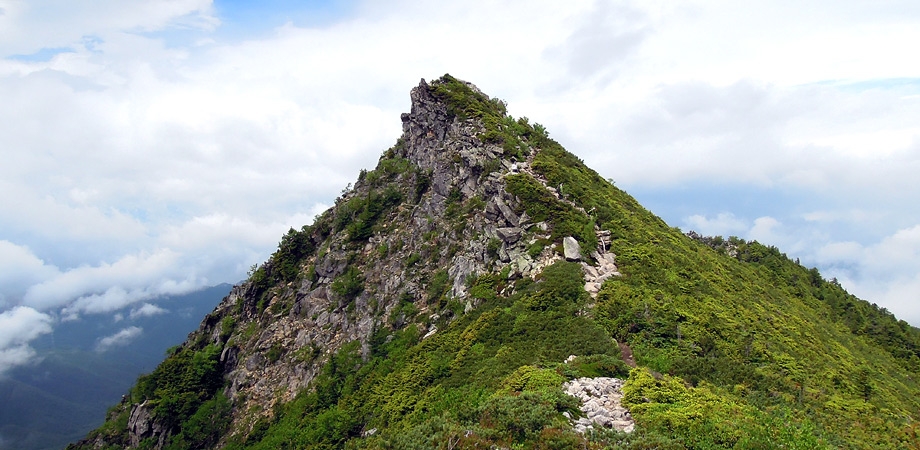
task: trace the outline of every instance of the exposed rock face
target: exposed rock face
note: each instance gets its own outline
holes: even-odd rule
[[[618,431],[628,433],[633,431],[635,423],[627,409],[621,405],[623,380],[605,377],[591,378],[577,378],[564,384],[563,388],[566,393],[580,399],[582,403],[581,410],[586,416],[573,421],[576,431],[583,433],[597,426],[614,429]]]
[[[234,408],[232,428],[246,434],[261,416],[268,418],[276,404],[290,401],[314,379],[330,356],[348,342],[359,341],[363,357],[369,355],[371,337],[379,327],[401,328],[414,323],[423,337],[431,337],[454,313],[438,304],[441,297],[459,302],[467,313],[477,306],[477,300],[468,297],[468,281],[473,277],[507,268],[508,277],[536,277],[546,267],[564,258],[574,261],[584,260],[578,243],[571,236],[563,241],[564,255],[559,254],[555,242],[548,246],[553,231],[546,222],[532,223],[518,198],[507,191],[504,177],[514,173],[530,174],[561,202],[558,192],[530,170],[530,162],[538,149],[528,148],[529,161],[509,162],[500,144],[483,141],[485,125],[476,117],[462,118],[453,114],[434,87],[423,81],[411,91],[411,111],[401,116],[403,134],[395,146],[385,152],[374,172],[364,172],[353,187],[336,200],[336,206],[316,220],[326,225],[314,229],[308,239],[313,249],[295,262],[296,275],[267,287],[252,279],[233,289],[185,345],[221,345],[220,361],[227,396]],[[351,226],[361,215],[348,209],[388,189],[395,190],[399,199],[357,239]],[[169,431],[157,426],[146,404],[133,405],[129,424],[132,446],[154,436],[158,448],[165,444]],[[602,253],[596,269],[584,262],[589,293],[611,274],[612,254]],[[409,318],[399,310],[406,298],[413,302],[418,313]],[[341,287],[342,279],[354,276],[358,286],[350,291]],[[435,278],[446,279],[442,293],[432,291]]]
[[[522,229],[515,227],[505,227],[499,228],[496,231],[498,235],[504,242],[508,244],[512,244],[516,242],[521,238],[523,231]]]
[[[154,420],[146,402],[141,404],[133,406],[128,423],[129,437],[131,447],[138,447],[143,440],[150,438],[154,438],[157,443],[158,448],[163,446],[168,435],[166,430]]]
[[[518,199],[506,190],[504,176],[511,174],[511,164],[503,159],[503,148],[480,140],[485,127],[475,118],[458,120],[424,79],[411,92],[411,112],[401,115],[403,135],[397,144],[383,155],[380,162],[407,160],[413,168],[387,183],[400,187],[410,199],[426,177],[429,188],[420,193],[416,204],[403,204],[381,221],[380,230],[369,237],[363,251],[353,252],[346,232],[336,233],[315,244],[326,249],[302,262],[302,269],[314,273],[264,295],[267,305],[257,313],[258,295],[249,283],[235,288],[212,315],[218,318],[244,307],[238,330],[255,321],[256,334],[245,342],[236,337],[226,343],[222,361],[229,386],[225,392],[234,402],[234,410],[244,411],[256,408],[269,413],[275,403],[289,401],[313,380],[327,357],[348,342],[360,340],[365,355],[375,326],[407,326],[406,320],[389,315],[397,308],[401,295],[413,297],[422,318],[442,311],[431,310],[427,289],[436,269],[447,269],[447,296],[461,301],[467,312],[476,306],[476,300],[467,298],[468,278],[511,264],[513,276],[534,276],[562,257],[549,246],[534,257],[528,251],[530,246],[552,234],[546,223],[531,224]],[[330,288],[349,266],[359,266],[363,277],[362,290],[352,302],[346,302]],[[335,203],[337,208],[380,187],[365,178],[360,180]],[[457,199],[466,204],[477,198],[484,206],[470,211],[460,222],[446,213]],[[433,320],[415,322],[423,336],[432,336],[437,330]],[[219,323],[209,331],[214,342],[218,342],[223,334]],[[267,357],[272,348],[285,349],[275,360]],[[407,265],[413,257],[425,262]],[[235,424],[234,429],[246,429],[247,424]],[[388,249],[385,256],[376,256],[380,249]]]

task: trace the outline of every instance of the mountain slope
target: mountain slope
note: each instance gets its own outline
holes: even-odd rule
[[[211,313],[187,342],[135,386],[102,427],[73,447],[212,448],[511,448],[724,448],[904,448],[917,442],[920,386],[916,383],[920,332],[793,262],[773,248],[742,240],[687,236],[670,227],[550,139],[543,126],[507,116],[504,103],[451,76],[412,89],[412,112],[403,115],[403,137],[312,225],[285,234],[277,251]],[[628,434],[600,428],[582,436],[567,418],[581,414],[578,401],[561,390],[565,379],[603,376],[626,377],[622,401],[635,418],[636,430]]]

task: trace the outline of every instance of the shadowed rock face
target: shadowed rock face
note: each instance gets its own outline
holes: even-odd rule
[[[168,436],[168,431],[160,424],[155,421],[152,416],[151,411],[146,402],[133,407],[128,423],[130,442],[131,447],[138,447],[145,439],[153,439],[156,443],[157,447],[163,447]]]
[[[478,302],[468,298],[468,278],[510,265],[509,277],[533,277],[562,257],[550,245],[535,255],[529,248],[539,240],[549,240],[552,229],[544,222],[532,223],[518,199],[506,190],[505,176],[529,171],[528,161],[512,162],[499,144],[482,140],[487,127],[476,117],[459,117],[438,90],[439,80],[430,84],[423,80],[410,92],[411,110],[401,116],[403,133],[396,145],[382,154],[376,170],[362,173],[360,179],[336,201],[336,205],[317,219],[305,239],[315,250],[296,262],[297,275],[268,286],[251,279],[233,289],[185,345],[221,345],[220,362],[225,384],[224,393],[234,406],[232,428],[247,431],[261,414],[241,414],[257,410],[267,418],[275,404],[289,402],[315,378],[326,361],[346,343],[358,341],[366,358],[375,328],[409,325],[396,309],[408,297],[419,311],[416,325],[426,338],[438,333],[430,318],[443,312],[430,296],[439,294],[460,301],[468,313]],[[128,433],[132,447],[151,437],[160,448],[174,431],[160,425],[144,403],[129,406],[131,410]],[[445,292],[432,294],[428,286],[439,273],[446,273]],[[277,273],[280,263],[276,255],[259,269],[266,274]],[[355,290],[345,294],[336,284],[355,276]],[[581,261],[577,241],[573,251],[567,238],[565,255]],[[353,224],[367,219],[368,232],[358,238]],[[473,84],[461,82],[474,95],[489,100]],[[379,206],[388,195],[399,200],[395,205]],[[376,217],[366,214],[375,207]]]

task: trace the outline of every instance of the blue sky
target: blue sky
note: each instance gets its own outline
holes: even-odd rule
[[[217,1],[213,3],[216,15],[221,19],[223,31],[232,36],[249,37],[270,32],[280,24],[288,23],[300,27],[322,27],[347,17],[355,5],[356,1],[319,1],[309,0],[305,1],[289,0],[268,0],[264,1]]]
[[[673,226],[708,234],[734,235],[767,243],[839,280],[852,293],[883,306],[916,326],[920,323],[920,210],[914,206],[920,187],[920,65],[909,43],[920,42],[920,4],[909,1],[873,2],[814,0],[804,9],[800,2],[646,1],[294,2],[230,2],[203,0],[0,0],[0,193],[0,370],[31,361],[29,342],[64,321],[99,314],[124,317],[166,295],[242,279],[250,266],[266,259],[288,227],[300,227],[326,208],[362,168],[369,168],[402,132],[398,116],[409,108],[408,92],[421,79],[451,73],[508,102],[511,113],[545,125],[553,137]]]

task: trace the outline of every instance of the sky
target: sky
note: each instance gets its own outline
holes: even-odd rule
[[[30,342],[64,322],[100,313],[125,322],[122,332],[99,339],[100,352],[142,333],[132,322],[135,311],[155,310],[157,299],[224,282],[236,283],[273,252],[284,231],[310,223],[401,135],[400,113],[409,111],[409,89],[449,72],[508,102],[510,114],[543,124],[557,141],[673,226],[709,235],[737,236],[771,245],[916,326],[920,325],[920,113],[920,62],[913,49],[920,40],[920,3],[913,1],[568,1],[420,1],[0,0],[0,313],[0,372],[36,359]]]

